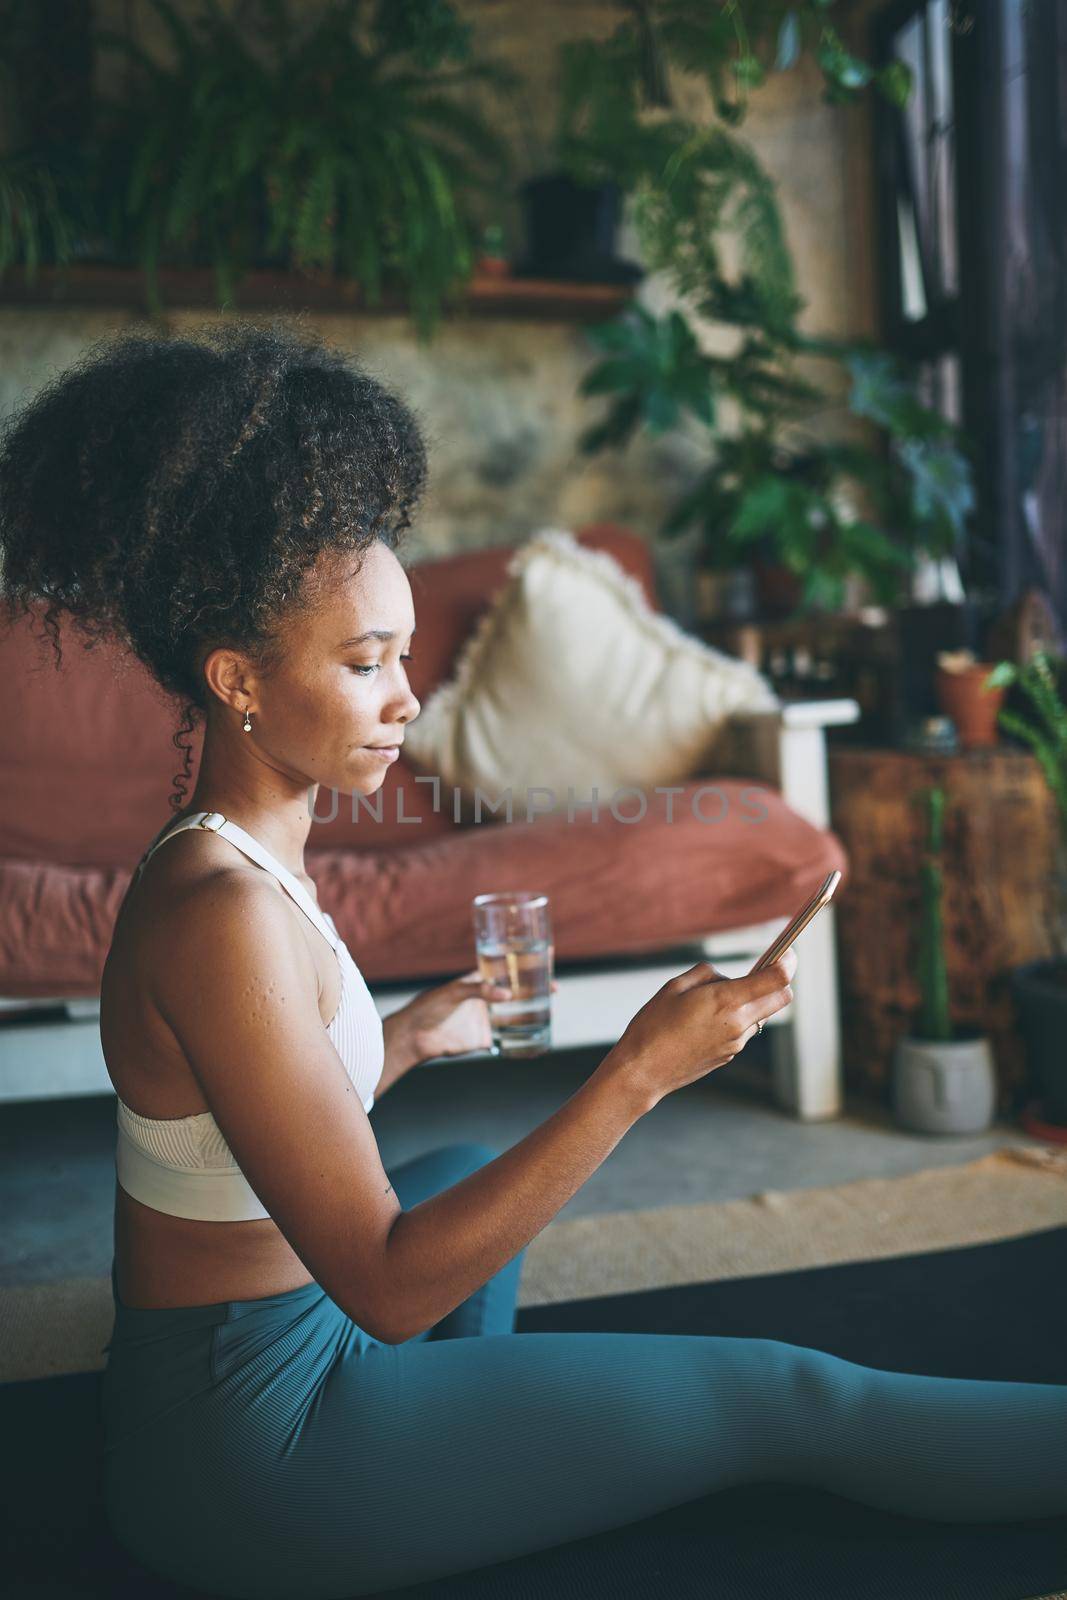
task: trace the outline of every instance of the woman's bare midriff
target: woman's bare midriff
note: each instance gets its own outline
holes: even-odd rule
[[[109,1074],[118,1095],[131,1110],[149,1118],[179,1118],[210,1110],[172,1030],[151,1000],[149,980],[153,950],[166,948],[165,909],[176,889],[221,860],[215,835],[167,842],[151,858],[139,884],[132,887],[121,908],[101,984],[101,1030]],[[134,1199],[115,1182],[114,1249],[119,1298],[135,1308],[171,1308],[267,1297],[306,1285],[313,1277],[270,1218],[237,1222],[193,1220],[160,1212]],[[334,952],[273,875],[249,861],[246,867],[287,899],[312,951],[318,969],[320,1015],[327,1026],[340,1004],[340,974]],[[305,875],[301,881],[316,900],[315,883]]]

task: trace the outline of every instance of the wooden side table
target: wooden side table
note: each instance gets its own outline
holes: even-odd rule
[[[1050,955],[1051,880],[1059,819],[1040,766],[1029,751],[1004,744],[991,749],[933,756],[892,749],[840,746],[829,750],[831,825],[849,853],[851,874],[836,897],[844,1081],[888,1103],[894,1042],[908,1029],[921,1003],[916,963],[920,910],[920,866],[926,842],[926,814],[920,798],[936,783],[946,790],[944,921],[952,1021],[986,1030],[992,1041],[998,1076],[998,1115],[1013,1114],[1026,1099],[1027,1072],[1007,976],[1010,967]]]

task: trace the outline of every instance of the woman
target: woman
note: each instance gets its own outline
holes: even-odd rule
[[[47,628],[64,608],[90,633],[118,635],[205,730],[200,768],[189,802],[147,851],[119,914],[101,986],[104,1055],[120,1100],[113,1280],[116,1319],[102,1386],[107,1508],[117,1538],[146,1565],[175,1581],[233,1597],[357,1597],[477,1567],[632,1521],[723,1486],[766,1479],[810,1484],[901,1514],[972,1522],[1067,1514],[1067,1387],[885,1373],[771,1339],[615,1334],[514,1334],[513,1317],[522,1253],[638,1121],[667,1095],[731,1060],[764,1021],[790,1001],[795,954],[759,975],[728,981],[704,962],[664,984],[577,1092],[542,1125],[504,1153],[459,1143],[385,1172],[366,1111],[416,1061],[486,1041],[485,993],[467,978],[429,990],[383,1024],[302,863],[318,786],[372,795],[419,707],[404,674],[417,619],[395,546],[425,485],[425,453],[413,415],[350,359],[281,324],[212,328],[167,342],[131,333],[94,347],[9,422],[0,452],[0,529],[9,601],[50,600]]]

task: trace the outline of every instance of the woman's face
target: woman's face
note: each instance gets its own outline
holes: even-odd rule
[[[419,714],[421,704],[409,688],[404,662],[409,653],[415,622],[410,584],[401,563],[387,546],[375,541],[356,572],[357,559],[349,555],[317,574],[314,605],[286,630],[286,655],[278,670],[257,682],[251,696],[253,733],[237,737],[255,741],[255,753],[290,775],[302,787],[318,785],[344,793],[372,793],[380,788],[393,761],[371,746],[401,746],[406,724]]]

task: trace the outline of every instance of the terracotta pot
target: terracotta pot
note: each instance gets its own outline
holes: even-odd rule
[[[513,273],[509,258],[486,255],[477,258],[475,265],[475,272],[477,276],[499,279],[509,279]]]
[[[956,673],[939,667],[936,674],[936,691],[940,711],[952,718],[959,732],[961,746],[966,749],[995,746],[998,742],[997,718],[1004,699],[1005,688],[983,690],[982,685],[996,663],[976,663]]]

